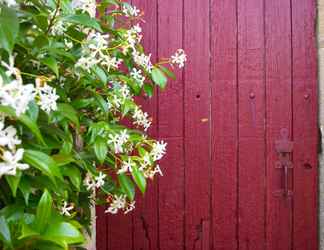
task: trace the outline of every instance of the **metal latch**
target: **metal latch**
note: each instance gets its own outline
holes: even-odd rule
[[[293,191],[289,190],[289,169],[292,169],[293,167],[292,161],[290,160],[293,149],[294,144],[293,141],[289,141],[289,132],[287,128],[282,128],[280,131],[281,138],[280,139],[275,141],[275,148],[278,154],[278,160],[275,164],[276,169],[283,169],[284,171],[284,177],[283,182],[284,180],[283,188],[274,192],[277,195],[283,195],[284,197],[288,197],[293,195]]]

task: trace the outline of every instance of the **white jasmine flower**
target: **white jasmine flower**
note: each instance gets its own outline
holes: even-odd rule
[[[135,6],[128,5],[124,5],[122,11],[126,17],[136,17],[140,14],[140,10]]]
[[[90,16],[90,17],[94,18],[96,15],[96,0],[73,0],[72,3],[72,8],[74,9],[78,9],[85,13],[86,11]]]
[[[152,151],[151,150],[150,154],[154,161],[160,160],[165,154],[166,153],[166,149],[167,143],[164,143],[163,139],[160,143],[159,141],[153,144]]]
[[[35,90],[33,85],[31,84],[23,85],[21,81],[22,80],[13,80],[9,83],[0,85],[0,104],[5,106],[9,106],[16,110],[16,115],[18,116],[23,113],[28,109],[28,105],[30,101],[34,99],[35,94]]]
[[[135,209],[135,201],[131,201],[133,202],[129,203],[124,212],[124,214],[128,214],[130,212]]]
[[[185,62],[187,61],[187,57],[183,49],[178,49],[174,55],[172,56],[171,57],[171,61],[173,64],[177,64],[179,68],[185,67],[184,66]]]
[[[132,116],[132,117],[134,120],[133,124],[138,126],[142,126],[144,129],[144,131],[148,131],[147,130],[151,125],[152,122],[151,121],[147,113],[142,111],[140,108],[136,107]]]
[[[91,52],[93,56],[97,55],[99,53],[103,50],[106,50],[108,46],[108,42],[109,36],[108,34],[104,35],[98,32],[91,32],[87,38],[87,45]]]
[[[130,98],[132,98],[130,90],[128,86],[126,85],[122,85],[122,86],[119,90],[119,91],[121,95],[124,100]]]
[[[111,201],[109,208],[104,212],[107,213],[115,214],[117,213],[119,209],[121,209],[125,208],[126,204],[126,196],[124,195],[119,195],[121,196],[115,195],[113,197],[112,203]]]
[[[9,57],[9,61],[7,64],[5,61],[1,61],[1,65],[7,69],[6,72],[5,72],[8,77],[13,76],[17,76],[17,75],[19,71],[15,66],[14,63],[15,65],[14,60],[15,62],[15,56],[11,55]],[[19,75],[20,77],[20,74]]]
[[[114,134],[116,135],[110,134],[108,135],[109,139],[108,140],[108,144],[111,144],[113,147],[116,154],[125,152],[124,151],[123,146],[128,140],[129,139],[129,135],[127,134],[127,130],[123,130],[120,134]]]
[[[70,211],[74,209],[74,206],[72,205],[68,205],[68,204],[65,200],[62,207],[61,208],[61,212],[60,210],[61,215],[66,216],[71,216]]]
[[[0,0],[0,3],[3,4],[7,5],[9,7],[13,7],[17,5],[17,2],[14,0]]]
[[[76,68],[81,68],[89,73],[90,73],[90,70],[94,65],[98,64],[100,60],[99,60],[94,57],[90,56],[91,57],[83,57],[79,58],[79,59],[75,65]]]
[[[115,58],[117,57],[111,57],[108,55],[101,55],[101,65],[106,68],[107,68],[108,73],[112,67],[113,68],[117,69],[122,62],[122,60],[120,59]]]
[[[95,181],[92,177],[90,173],[87,173],[87,174],[83,182],[84,185],[88,191],[90,190],[94,190],[96,186],[96,182]]]
[[[148,56],[144,54],[140,54],[138,51],[134,50],[132,54],[134,62],[138,65],[143,67],[146,71],[151,72],[153,68],[153,66],[151,62],[151,54],[148,55]]]
[[[67,29],[65,23],[61,20],[57,20],[54,24],[51,29],[51,34],[54,35],[59,35],[59,36],[64,34],[65,33]]]
[[[128,172],[132,172],[132,168],[135,164],[132,162],[130,158],[129,157],[127,161],[123,161],[122,164],[121,168],[117,171],[117,174],[120,174]]]
[[[52,110],[53,111],[57,110],[57,105],[56,101],[57,101],[59,97],[56,93],[56,89],[46,84],[44,86],[40,86],[40,84],[36,83],[36,85],[38,85],[36,89],[38,94],[39,100],[37,100],[38,105],[40,105],[40,108],[49,114]]]
[[[97,188],[98,188],[102,187],[105,183],[104,179],[106,178],[106,174],[104,174],[101,172],[99,172],[99,175],[95,177],[96,184],[95,182],[96,189]]]
[[[16,128],[12,127],[14,126],[9,126],[5,128],[3,127],[5,126],[3,121],[0,121],[0,146],[6,146],[11,150],[15,150],[16,146],[17,145],[21,144],[21,140],[19,140],[16,134],[17,133]]]
[[[142,87],[144,83],[145,79],[145,78],[142,74],[142,72],[139,68],[138,70],[135,68],[133,68],[130,74],[139,84]]]
[[[29,168],[29,166],[28,164],[20,163],[18,162],[23,159],[24,149],[20,148],[14,153],[9,151],[4,151],[2,158],[3,162],[0,162],[0,177],[3,175],[16,175],[16,173],[17,169],[21,170],[25,170]]]
[[[71,41],[66,40],[68,39],[64,39],[64,43],[67,48],[68,49],[74,48],[73,47],[73,42]]]

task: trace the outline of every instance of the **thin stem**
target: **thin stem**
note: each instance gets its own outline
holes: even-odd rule
[[[61,0],[58,0],[57,2],[55,11],[53,17],[51,19],[47,30],[46,33],[47,34],[49,33],[51,29],[54,24],[54,22],[60,8],[60,6]]]

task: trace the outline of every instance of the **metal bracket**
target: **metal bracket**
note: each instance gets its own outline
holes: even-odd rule
[[[281,139],[275,141],[275,148],[278,154],[278,160],[275,164],[275,168],[278,169],[283,169],[284,171],[284,181],[283,188],[274,192],[276,196],[277,195],[280,196],[289,197],[293,195],[293,191],[289,190],[289,169],[293,169],[293,164],[290,159],[290,156],[293,150],[294,142],[289,140],[289,133],[288,129],[284,128],[280,130]]]

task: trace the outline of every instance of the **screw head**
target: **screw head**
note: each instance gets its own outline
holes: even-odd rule
[[[307,93],[308,94],[304,94],[304,98],[305,100],[309,99],[310,95]]]
[[[255,97],[255,93],[253,92],[251,92],[249,96],[251,98],[249,99],[254,99]]]

